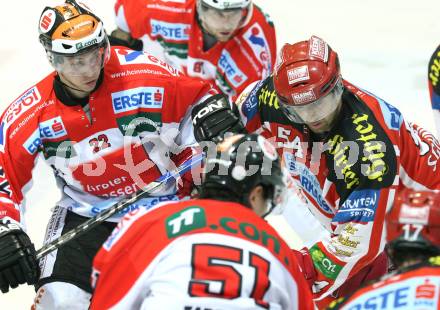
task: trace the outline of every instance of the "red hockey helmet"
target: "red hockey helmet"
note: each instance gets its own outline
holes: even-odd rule
[[[440,253],[440,194],[426,191],[422,191],[404,190],[398,195],[392,208],[386,217],[387,240],[391,249],[399,249],[429,250],[435,252]]]
[[[343,89],[338,56],[330,47],[326,42],[316,36],[312,36],[308,41],[303,41],[293,44],[285,44],[278,55],[273,77],[275,89],[280,103],[284,110],[293,121],[299,123],[309,123],[318,121],[335,111],[342,94]]]

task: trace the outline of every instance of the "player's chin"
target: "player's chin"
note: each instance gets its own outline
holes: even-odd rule
[[[314,122],[310,123],[307,123],[308,126],[313,132],[318,134],[323,133],[329,130],[329,125],[325,120],[321,120],[319,121]]]
[[[232,32],[225,32],[223,33],[217,33],[216,38],[218,41],[222,42],[226,42],[230,40],[232,36]]]
[[[89,81],[81,83],[81,90],[86,91],[84,92],[89,92],[93,90],[96,86],[97,80],[91,80],[93,81]]]

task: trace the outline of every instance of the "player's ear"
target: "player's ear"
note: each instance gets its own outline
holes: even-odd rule
[[[261,216],[265,214],[266,212],[266,201],[264,195],[264,190],[263,186],[259,185],[255,187],[254,187],[249,194],[248,199],[248,201],[252,210],[258,215]]]

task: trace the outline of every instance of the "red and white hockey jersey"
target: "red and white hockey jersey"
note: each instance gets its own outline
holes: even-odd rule
[[[350,296],[345,297],[330,305],[329,309],[333,310],[340,309],[391,309],[414,310],[436,310],[440,309],[440,257],[432,257],[428,263],[426,263],[408,268],[391,277],[387,276],[382,280],[376,283],[363,287]]]
[[[195,143],[190,115],[192,106],[214,91],[207,83],[182,76],[176,69],[148,54],[123,48],[112,48],[110,60],[103,69],[101,85],[89,96],[90,120],[80,105],[66,105],[58,98],[54,87],[55,73],[50,74],[40,82],[28,89],[5,110],[0,121],[0,218],[7,217],[17,221],[21,219],[20,211],[23,198],[32,183],[32,171],[38,154],[42,153],[46,161],[53,169],[63,195],[59,205],[83,216],[93,216],[125,195],[130,195],[146,184],[156,179],[168,170],[175,168],[188,155],[189,147]],[[175,199],[176,185],[172,183],[154,196],[166,196],[146,199],[150,205],[162,200]]]
[[[314,137],[305,125],[292,123],[280,108],[273,85],[273,80],[271,76],[265,80],[257,83],[252,90],[247,90],[238,100],[240,112],[249,132],[258,131],[277,146],[287,168],[309,200],[309,209],[322,224],[332,235],[317,242],[308,249],[318,275],[314,287],[314,299],[326,303],[324,299],[348,281],[374,260],[383,251],[385,244],[384,218],[386,211],[392,204],[397,190],[404,187],[420,190],[440,190],[440,145],[433,135],[414,124],[405,121],[399,110],[381,99],[345,81],[341,114],[334,127],[322,140]]]
[[[273,24],[263,12],[254,4],[250,20],[241,28],[237,30],[233,38],[226,42],[217,42],[213,47],[206,51],[203,50],[203,34],[196,17],[196,0],[169,1],[151,0],[118,0],[115,6],[116,16],[116,23],[119,28],[130,33],[132,37],[142,39],[145,50],[186,72],[189,76],[210,81],[222,92],[234,99],[249,84],[254,81],[265,78],[272,71],[276,55],[276,38]]]
[[[245,309],[279,309],[300,310],[314,309],[311,293],[297,264],[295,257],[288,246],[268,223],[256,215],[253,211],[235,203],[211,200],[188,200],[174,203],[148,210],[137,210],[124,217],[103,245],[94,260],[94,270],[92,274],[92,284],[95,288],[91,305],[91,309]]]

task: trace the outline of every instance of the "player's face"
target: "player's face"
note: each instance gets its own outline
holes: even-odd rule
[[[60,77],[63,83],[67,84],[69,86],[87,93],[92,91],[95,87],[103,65],[103,58],[104,48],[97,48],[87,52],[73,56],[57,56],[54,66]]]
[[[340,109],[339,108],[327,116],[320,120],[312,122],[306,122],[305,124],[309,127],[312,132],[319,134],[327,132],[333,127],[334,121],[336,118],[338,114]]]
[[[338,82],[332,91],[323,97],[317,100],[304,105],[297,105],[285,102],[282,98],[278,97],[278,100],[282,106],[287,115],[291,116],[291,119],[296,122],[305,124],[315,133],[323,133],[331,129],[338,114],[342,103],[342,95],[343,89],[342,82]]]
[[[247,9],[242,9],[220,10],[208,7],[202,5],[198,13],[204,29],[206,31],[213,36],[219,41],[224,42],[228,41],[231,38],[235,31],[240,25],[244,18],[247,13]]]
[[[68,86],[70,86],[75,89],[88,93],[92,92],[96,85],[100,74],[101,68],[94,68],[88,71],[81,75],[71,75],[59,73],[59,75],[63,83],[64,83]]]

